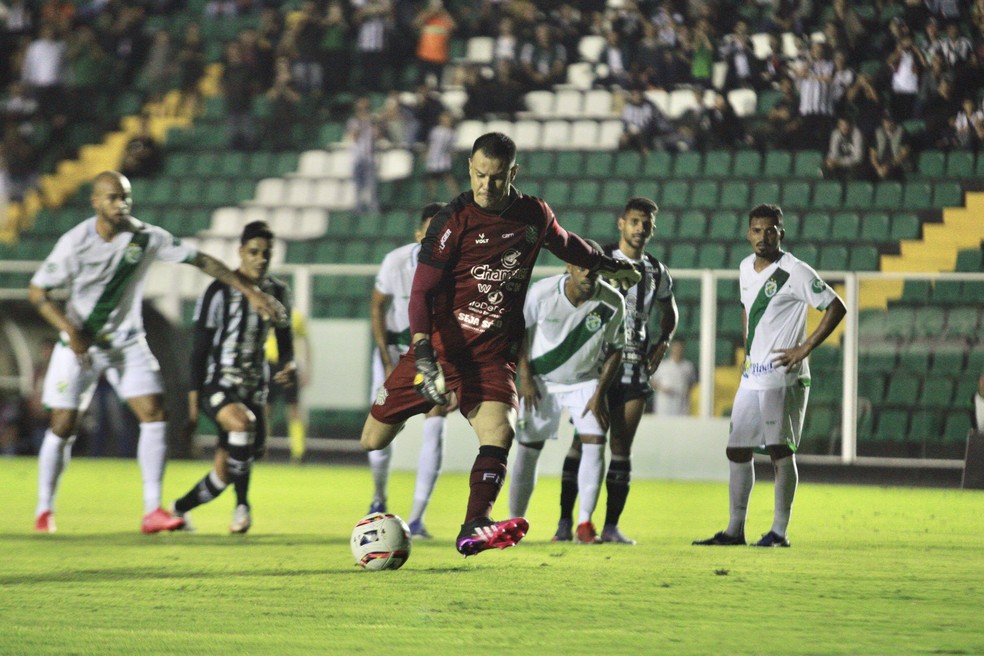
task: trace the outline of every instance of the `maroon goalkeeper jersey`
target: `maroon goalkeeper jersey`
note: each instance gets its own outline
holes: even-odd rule
[[[505,362],[514,366],[525,327],[523,309],[533,267],[542,246],[564,259],[587,268],[598,264],[601,256],[581,239],[561,228],[547,203],[537,198],[520,194],[512,189],[508,206],[502,211],[490,211],[477,206],[470,191],[459,196],[433,218],[422,244],[414,289],[419,292],[421,280],[428,277],[427,266],[441,270],[440,280],[426,291],[431,295],[431,329],[432,341],[439,356],[461,370],[473,363]]]

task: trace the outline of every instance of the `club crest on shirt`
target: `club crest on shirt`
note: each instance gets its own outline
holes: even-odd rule
[[[812,281],[811,285],[812,289],[816,293],[821,293],[825,290],[827,286],[825,282],[819,278],[817,278]]]
[[[777,293],[778,289],[778,285],[775,279],[770,279],[765,283],[764,290],[764,294],[766,298],[771,298]]]
[[[503,299],[503,293],[497,290],[487,295],[488,302],[493,305],[497,305],[501,303]]]
[[[509,249],[502,255],[502,264],[507,269],[514,269],[519,263],[519,259],[522,255],[521,252],[515,249]]]
[[[597,332],[601,328],[602,324],[602,320],[599,314],[595,312],[590,313],[585,321],[585,326],[588,331],[592,333]]]
[[[138,245],[131,243],[125,248],[123,258],[128,264],[135,264],[141,260],[143,255],[143,249]]]

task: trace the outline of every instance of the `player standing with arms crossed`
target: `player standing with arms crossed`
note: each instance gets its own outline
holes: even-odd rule
[[[285,309],[274,299],[240,277],[216,259],[189,246],[161,228],[146,224],[131,216],[132,199],[129,179],[116,171],[105,171],[95,177],[90,200],[96,214],[65,233],[30,282],[28,297],[41,316],[62,334],[54,349],[44,383],[43,403],[51,409],[51,422],[39,452],[38,500],[35,529],[41,532],[54,532],[54,498],[60,478],[69,462],[80,412],[89,402],[95,383],[104,372],[118,394],[125,399],[140,423],[137,457],[143,477],[144,514],[140,530],[150,533],[181,528],[184,522],[160,507],[166,447],[166,422],[160,366],[147,345],[142,318],[143,288],[150,265],[154,260],[191,263],[207,274],[238,289],[261,315],[283,321]],[[50,290],[68,286],[69,297],[63,310],[50,299]]]
[[[580,439],[582,454],[577,476],[581,499],[576,538],[582,544],[601,542],[591,518],[597,502],[604,465],[605,438],[610,421],[606,396],[610,385],[619,376],[625,331],[625,305],[621,294],[587,269],[568,264],[566,274],[549,277],[532,285],[525,303],[526,339],[519,360],[519,422],[516,457],[511,474],[510,506],[513,516],[524,516],[536,482],[538,459],[547,439],[556,439],[562,411],[567,409]],[[585,240],[600,252],[601,246],[590,240]]]
[[[416,241],[393,250],[385,256],[377,275],[370,303],[371,324],[375,348],[373,354],[373,402],[377,391],[395,367],[401,355],[409,350],[411,340],[408,311],[411,289],[422,240],[432,219],[446,205],[442,203],[430,203],[422,209],[419,226],[415,231]],[[422,442],[409,527],[413,537],[428,539],[432,537],[425,527],[423,518],[441,468],[447,409],[436,404],[428,413],[424,421]],[[389,445],[382,449],[370,451],[368,457],[374,483],[374,495],[369,512],[387,512],[387,489],[393,447]]]
[[[497,522],[489,517],[505,477],[507,455],[515,433],[518,400],[514,381],[519,347],[525,328],[522,311],[532,269],[543,246],[559,257],[629,284],[638,281],[638,273],[630,263],[607,257],[561,227],[545,201],[519,193],[512,184],[517,174],[515,142],[502,133],[488,133],[475,140],[469,161],[471,191],[457,197],[433,219],[422,244],[409,302],[409,318],[413,345],[381,387],[362,431],[361,445],[368,450],[383,449],[395,438],[409,417],[455,401],[476,432],[480,446],[471,474],[467,509],[455,548],[466,557],[491,548],[505,548],[518,543],[529,529],[524,517]]]
[[[811,266],[782,250],[781,243],[784,236],[782,210],[776,205],[762,204],[750,210],[747,238],[754,252],[740,263],[740,299],[743,309],[746,354],[741,380],[733,404],[730,435],[726,453],[730,467],[729,495],[730,517],[727,528],[708,539],[695,541],[694,545],[713,546],[746,545],[744,530],[748,503],[754,483],[753,448],[764,447],[769,454],[775,470],[774,521],[772,527],[754,546],[765,547],[790,547],[786,533],[798,480],[794,453],[800,441],[810,383],[808,355],[830,335],[846,314],[845,306],[839,297],[817,274]],[[818,327],[807,337],[806,326],[808,305],[824,312]]]

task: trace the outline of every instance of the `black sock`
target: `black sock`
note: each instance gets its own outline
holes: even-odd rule
[[[235,490],[237,501],[237,505],[244,505],[249,507],[248,494],[251,476],[251,472],[254,459],[251,455],[249,447],[230,447],[229,451],[228,464],[231,480]]]
[[[183,496],[175,502],[175,510],[180,513],[184,513],[189,511],[198,506],[208,502],[220,495],[226,487],[212,471],[204,477]]]
[[[580,464],[580,453],[577,458],[569,456],[565,458],[562,471],[560,502],[560,520],[566,520],[573,523],[573,510],[578,494],[578,471]]]
[[[610,462],[606,480],[607,502],[605,526],[616,526],[625,507],[628,494],[631,475],[631,460],[617,460],[613,458]]]

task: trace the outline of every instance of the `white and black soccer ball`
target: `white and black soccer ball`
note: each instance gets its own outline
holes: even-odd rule
[[[367,515],[360,520],[353,529],[350,544],[356,565],[367,570],[398,569],[409,559],[412,543],[409,528],[403,520],[394,514],[375,512]]]

